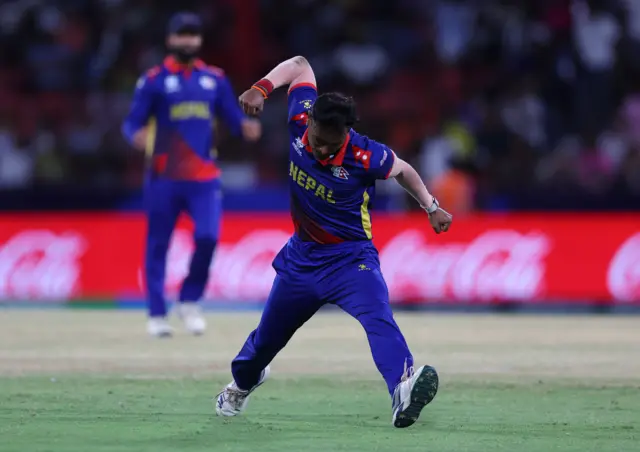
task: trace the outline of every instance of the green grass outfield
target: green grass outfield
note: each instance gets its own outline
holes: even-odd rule
[[[62,311],[5,311],[0,314],[0,452],[267,451],[571,451],[640,451],[640,349],[637,344],[639,318],[605,317],[575,317],[404,315],[397,316],[418,361],[437,366],[442,380],[439,394],[414,426],[400,431],[390,425],[390,399],[369,355],[367,344],[359,325],[343,314],[326,314],[313,319],[273,364],[273,378],[254,394],[245,416],[228,420],[215,417],[211,398],[229,379],[228,363],[257,319],[256,314],[212,314],[210,333],[199,339],[180,333],[171,340],[152,340],[144,335],[144,321],[139,313]]]
[[[390,428],[389,402],[379,383],[351,381],[347,383],[311,377],[288,381],[275,380],[256,392],[245,417],[221,420],[212,414],[211,393],[224,381],[112,379],[80,379],[71,377],[52,382],[47,378],[5,379],[1,381],[0,435],[4,452],[46,451],[86,452],[135,451],[171,452],[176,451],[423,451],[638,451],[640,404],[640,390],[632,387],[585,387],[538,384],[527,386],[500,384],[444,384],[436,400],[424,411],[418,424],[403,430]]]

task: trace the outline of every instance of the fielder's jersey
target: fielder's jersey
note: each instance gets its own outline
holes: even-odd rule
[[[291,213],[296,233],[300,239],[321,244],[333,244],[350,241],[367,241],[372,239],[371,218],[369,210],[375,195],[375,180],[389,178],[395,158],[393,151],[386,146],[350,130],[340,150],[330,158],[324,161],[319,161],[313,156],[307,137],[307,127],[308,111],[317,97],[317,90],[312,84],[301,84],[290,87],[288,101],[288,125],[290,136],[289,180],[291,199]]]
[[[123,133],[131,141],[134,133],[148,125],[147,155],[151,161],[150,170],[156,175],[170,179],[187,180],[208,180],[216,178],[219,174],[215,156],[214,117],[221,116],[234,134],[239,135],[244,117],[229,82],[221,69],[208,66],[199,60],[189,68],[179,64],[173,57],[167,57],[162,65],[151,69],[138,80],[130,112],[123,123]]]

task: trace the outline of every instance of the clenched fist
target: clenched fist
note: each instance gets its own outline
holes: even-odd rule
[[[258,116],[262,113],[264,105],[265,98],[261,92],[253,88],[248,89],[239,98],[239,102],[241,107],[245,114],[252,116]]]
[[[429,220],[432,227],[437,234],[439,234],[442,232],[447,232],[452,222],[452,215],[442,209],[438,207],[436,211],[430,214],[429,215]]]

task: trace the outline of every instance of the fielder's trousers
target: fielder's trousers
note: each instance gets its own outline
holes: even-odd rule
[[[190,264],[189,271],[182,285],[179,300],[193,302],[198,301],[203,295],[208,278],[210,267],[218,240],[220,228],[220,222],[222,211],[220,182],[216,180],[202,182],[198,181],[176,181],[159,178],[146,180],[144,189],[145,207],[147,218],[147,232],[145,266],[148,312],[150,317],[162,317],[167,315],[167,307],[164,295],[166,261],[170,240],[178,218],[182,212],[186,212],[194,222],[194,239],[195,249]]]

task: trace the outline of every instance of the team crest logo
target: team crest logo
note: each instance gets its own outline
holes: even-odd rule
[[[311,100],[305,100],[298,102],[307,110],[309,110],[311,107],[313,103]]]
[[[334,166],[333,168],[332,166],[332,172],[334,176],[338,178],[343,180],[347,180],[349,175],[349,174],[346,169],[345,170],[342,166],[338,167]]]
[[[177,76],[173,75],[166,77],[165,82],[165,89],[167,93],[175,92],[180,90],[180,85]]]
[[[199,80],[199,82],[203,89],[212,90],[216,87],[216,80],[209,76],[201,76]]]

